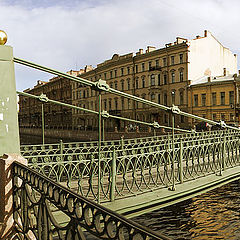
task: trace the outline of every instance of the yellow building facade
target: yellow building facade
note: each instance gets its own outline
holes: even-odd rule
[[[219,122],[223,121],[228,124],[238,126],[239,124],[239,97],[240,81],[240,77],[236,74],[232,75],[228,75],[219,77],[208,77],[204,79],[197,83],[193,83],[189,85],[188,97],[189,107],[189,112],[196,115]],[[193,124],[197,124],[197,122],[192,122]]]
[[[225,74],[233,74],[237,72],[237,57],[229,49],[224,47],[209,31],[205,31],[202,37],[198,36],[194,39],[190,40],[183,38],[177,37],[175,42],[167,44],[162,48],[158,49],[149,46],[144,52],[142,48],[136,53],[131,53],[123,55],[114,54],[111,59],[107,60],[102,63],[98,64],[96,68],[90,66],[86,66],[85,71],[79,76],[94,82],[100,79],[105,80],[110,87],[166,106],[177,105],[182,111],[191,112],[199,112],[200,115],[208,115],[192,107],[192,101],[190,94],[194,87],[189,87],[191,84],[196,83],[203,78],[222,75],[225,70]],[[118,96],[107,93],[103,93],[102,98],[102,110],[108,111],[111,114],[149,122],[157,121],[160,124],[167,125],[171,122],[168,113]],[[76,83],[72,83],[72,101],[74,105],[98,111],[98,102],[97,93],[89,88]],[[93,129],[97,127],[97,116],[77,110],[73,110],[72,115],[73,127],[78,128]],[[105,126],[109,129],[117,128],[122,129],[130,124],[114,120],[108,119]],[[191,122],[182,116],[177,116],[175,123],[181,127],[190,127]]]

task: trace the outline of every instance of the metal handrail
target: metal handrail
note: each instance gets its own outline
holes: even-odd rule
[[[31,230],[31,231],[36,230],[35,235],[41,231],[44,233],[44,239],[48,239],[48,234],[52,234],[45,229],[51,222],[56,227],[57,225],[59,229],[55,229],[55,233],[60,229],[59,224],[56,224],[56,220],[52,214],[49,202],[55,206],[59,210],[66,214],[70,218],[69,223],[65,228],[68,235],[68,230],[72,228],[77,229],[73,232],[77,232],[78,226],[86,229],[91,233],[101,239],[122,239],[120,234],[127,234],[130,239],[134,239],[139,236],[143,239],[170,240],[170,238],[161,234],[157,233],[130,220],[84,197],[79,195],[63,186],[53,181],[49,178],[26,166],[20,163],[14,162],[13,173],[14,178],[20,178],[22,181],[21,187],[19,181],[14,181],[15,195],[15,199],[19,197],[18,201],[15,201],[17,205],[22,203],[23,209],[16,205],[14,211],[24,218],[26,221],[23,226],[20,226],[19,219],[16,214],[14,214],[16,223],[18,224],[18,228],[22,228],[24,234]],[[38,224],[35,229],[32,225],[31,227],[32,221],[27,221],[30,217],[29,215],[36,213],[36,207],[43,211],[48,211],[42,219],[38,219]],[[28,201],[31,201],[30,192],[24,193],[27,189],[27,185],[33,189],[32,194],[37,191],[38,196],[40,195],[41,200],[37,202],[28,204]],[[102,231],[99,231],[100,225],[100,221],[103,221]],[[29,210],[30,207],[34,208],[34,211]],[[18,191],[22,191],[21,194],[18,195]],[[111,232],[112,227],[112,236],[108,233]],[[75,233],[76,235],[82,233],[82,232]],[[128,230],[124,233],[123,229]],[[92,215],[87,212],[91,211]],[[71,239],[75,239],[73,235]],[[82,213],[80,217],[80,212]],[[103,219],[100,218],[101,215]]]

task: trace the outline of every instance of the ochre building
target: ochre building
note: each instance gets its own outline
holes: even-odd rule
[[[24,92],[34,95],[38,96],[45,93],[47,97],[65,103],[72,104],[72,86],[70,80],[66,79],[62,77],[55,77],[46,82],[38,80],[34,88],[24,90]],[[40,127],[42,124],[42,103],[40,100],[23,96],[19,96],[19,115],[18,113],[19,120],[19,125],[22,127]],[[44,103],[44,108],[45,128],[72,128],[72,109],[58,105],[48,103]],[[80,73],[79,71],[72,71],[66,72],[71,75],[76,75]]]
[[[189,102],[189,112],[196,115],[213,120],[218,122],[223,121],[229,125],[235,126],[239,126],[240,94],[239,90],[240,88],[240,77],[236,74],[232,75],[224,75],[220,77],[205,77],[196,82],[189,85],[188,97],[189,97],[188,104]],[[192,124],[199,124],[195,121],[192,121]]]
[[[191,40],[184,38],[177,37],[175,42],[167,44],[163,47],[158,49],[149,46],[146,50],[140,49],[136,54],[130,53],[123,55],[114,54],[111,59],[105,61],[99,64],[94,68],[87,66],[81,77],[95,82],[101,79],[106,81],[109,86],[118,90],[149,100],[168,106],[177,105],[181,110],[203,116],[203,115],[211,119],[216,116],[217,120],[220,114],[206,110],[204,113],[203,110],[207,105],[208,98],[206,94],[206,106],[193,106],[193,95],[198,94],[199,100],[202,93],[196,93],[193,91],[201,91],[194,84],[204,78],[234,74],[237,72],[237,56],[228,49],[223,46],[209,31],[204,31],[204,35]],[[151,122],[157,121],[160,125],[169,125],[171,119],[168,113],[109,93],[102,94],[102,109],[107,111],[111,114],[144,121]],[[98,111],[98,102],[97,93],[89,88],[76,83],[72,82],[72,103],[78,106]],[[73,110],[72,115],[72,126],[75,128],[82,128],[89,129],[96,128],[98,123],[97,115],[91,114],[77,110]],[[105,124],[106,128],[111,129],[122,129],[126,127],[133,127],[127,122],[121,122],[118,120],[108,119]],[[182,127],[191,127],[192,121],[182,116],[176,116],[176,124]],[[230,109],[227,99],[232,90],[226,90],[226,99],[225,103],[229,106],[223,111],[229,111]],[[230,112],[225,114],[225,119],[230,119]],[[217,102],[220,95],[216,94]],[[224,110],[220,106],[218,111]]]

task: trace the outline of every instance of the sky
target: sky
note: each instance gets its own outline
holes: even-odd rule
[[[95,65],[111,58],[114,53],[125,54],[132,52],[136,52],[141,48],[146,49],[147,46],[164,47],[166,43],[174,42],[177,36],[191,39],[198,35],[202,36],[205,29],[210,31],[222,44],[240,57],[240,33],[239,29],[240,17],[240,1],[235,0],[113,0],[0,0],[0,29],[5,31],[8,36],[7,45],[12,45],[15,57],[23,59],[64,72],[71,70],[78,70],[86,65]],[[54,76],[16,64],[15,66],[17,90],[21,91],[27,88],[32,88],[38,80],[47,81]]]

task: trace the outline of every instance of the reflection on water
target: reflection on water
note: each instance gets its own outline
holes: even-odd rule
[[[229,239],[240,240],[240,234],[240,181],[236,181],[187,201],[159,210],[133,218],[137,222],[150,228],[155,231],[160,231],[176,240],[185,239],[194,239],[198,240],[213,239],[224,239],[231,240]]]

